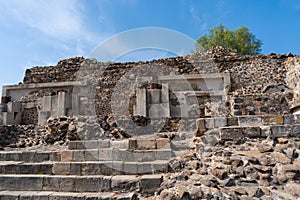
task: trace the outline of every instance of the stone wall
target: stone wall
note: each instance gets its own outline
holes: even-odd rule
[[[29,69],[26,70],[24,80],[23,78],[23,82],[24,84],[37,83],[58,82],[74,81],[76,77],[75,76],[75,72],[79,70],[82,62],[84,61],[84,57],[74,57],[76,58],[72,58],[59,61],[57,65],[55,66],[40,67],[36,67]]]
[[[287,100],[286,95],[282,94],[259,94],[261,95],[255,94],[257,95],[245,95],[233,96],[231,99],[231,106],[232,110],[231,114],[232,116],[251,115],[279,115],[290,114],[290,111],[288,102],[292,100],[291,97]]]
[[[234,104],[235,108],[231,108],[232,113],[236,112],[240,114],[252,114],[273,113],[272,109],[267,108],[268,105],[279,105],[283,102],[281,97],[290,98],[283,94],[277,98],[275,97],[266,101],[262,97],[263,101],[256,100],[245,96],[257,94],[258,96],[264,93],[264,88],[271,84],[276,85],[281,84],[286,85],[292,89],[295,88],[296,79],[298,72],[293,68],[297,63],[295,60],[299,57],[295,57],[291,54],[283,55],[269,54],[271,55],[239,56],[234,52],[230,52],[220,48],[216,48],[209,51],[193,53],[184,57],[168,58],[142,62],[114,63],[104,63],[82,58],[72,58],[60,61],[56,66],[46,67],[37,67],[27,70],[24,79],[24,84],[48,82],[61,82],[88,79],[92,84],[97,83],[88,91],[92,94],[90,98],[90,110],[103,118],[111,113],[111,95],[118,81],[123,75],[141,65],[149,66],[154,65],[160,65],[162,70],[161,74],[170,75],[169,71],[164,72],[165,66],[170,66],[174,71],[170,73],[175,75],[184,74],[196,74],[229,72],[231,77],[231,87],[229,91],[229,95],[238,96],[243,96],[244,102],[246,109],[235,109],[240,105]],[[284,111],[289,112],[284,105],[279,112],[285,115]],[[256,104],[261,104],[259,108],[255,107],[253,103],[251,106],[251,101]],[[290,79],[288,76],[295,77]]]

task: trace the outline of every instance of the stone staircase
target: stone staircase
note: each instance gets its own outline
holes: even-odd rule
[[[142,194],[146,195],[153,194],[163,180],[162,173],[168,172],[168,161],[174,154],[171,149],[169,139],[163,138],[156,139],[145,138],[129,139],[117,141],[103,140],[81,141],[70,141],[67,150],[53,151],[8,151],[0,152],[0,199],[107,199],[138,199],[138,195]]]
[[[196,136],[200,137],[206,134],[207,131],[214,130],[218,130],[219,134],[218,136],[221,141],[234,141],[241,140],[247,138],[265,138],[269,137],[273,138],[284,137],[300,137],[300,115],[283,115],[285,116],[277,115],[269,115],[267,116],[247,116],[227,117],[205,118],[201,118],[197,120],[197,130]]]

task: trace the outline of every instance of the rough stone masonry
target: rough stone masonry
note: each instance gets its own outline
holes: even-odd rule
[[[62,60],[56,66],[36,67],[26,70],[23,82],[18,85],[3,86],[2,100],[0,106],[0,148],[4,150],[16,148],[24,148],[71,145],[75,141],[119,141],[128,142],[130,151],[157,151],[161,141],[170,148],[172,155],[168,162],[167,170],[163,171],[163,179],[158,186],[146,194],[138,191],[138,198],[170,199],[300,199],[300,138],[300,91],[300,57],[291,54],[279,55],[275,54],[247,56],[240,56],[233,52],[218,47],[208,51],[193,53],[187,56],[162,59],[150,61],[122,63],[105,63],[79,57]],[[117,114],[113,112],[114,90],[120,87],[119,110],[124,112]],[[154,133],[140,133],[141,129],[153,124],[160,128]],[[151,68],[161,67],[156,77],[143,68]],[[131,84],[118,86],[123,77]],[[139,146],[140,136],[147,136],[148,140],[143,139]],[[127,199],[137,198],[135,194]]]

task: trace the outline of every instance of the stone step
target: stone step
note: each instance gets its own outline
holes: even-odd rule
[[[65,162],[69,162],[73,161],[73,162],[96,161],[115,161],[136,162],[143,162],[159,160],[169,160],[172,156],[172,150],[170,149],[148,150],[139,150],[133,151],[124,149],[114,148],[105,148],[101,149],[97,149],[75,150],[66,150],[61,152],[61,161]]]
[[[149,139],[147,138],[134,138],[136,139],[131,138],[133,139],[119,140],[121,141],[101,140],[90,140],[74,141],[70,141],[68,145],[69,150],[74,150],[93,149],[114,148],[125,149],[136,150],[140,150],[169,149],[170,147],[170,142],[168,138]]]
[[[163,177],[161,174],[151,175],[144,175],[140,176],[132,175],[104,176],[95,175],[93,176],[76,176],[72,175],[68,176],[64,175],[11,175],[7,174],[5,175],[0,175],[0,191],[43,191],[66,192],[130,192],[137,191],[140,193],[153,193],[160,185],[162,181]]]
[[[112,161],[88,162],[65,162],[55,163],[53,167],[53,174],[58,175],[130,175],[145,174],[149,174],[168,173],[168,161],[163,161],[157,160],[159,161],[145,162],[134,162]]]
[[[0,174],[52,174],[53,168],[53,164],[51,163],[26,163],[14,161],[3,161],[1,162],[0,163]]]
[[[26,163],[11,161],[4,161],[0,163],[0,174],[38,174],[71,175],[126,175],[147,174],[151,174],[164,173],[168,172],[168,161],[137,162],[110,161],[101,161],[95,162],[91,161],[87,162],[64,162],[30,163]]]
[[[25,151],[2,151],[4,152],[0,152],[0,161],[16,161],[31,162],[35,162],[37,163],[47,161],[60,161],[61,156],[59,151],[52,151],[46,152],[48,151],[43,152]]]
[[[300,125],[300,115],[272,115],[258,116],[249,115],[247,116],[223,117],[203,118],[201,118],[197,119],[197,129],[202,132],[206,130],[223,127],[238,126],[242,127],[251,126],[266,126],[287,125]]]
[[[0,191],[0,199],[7,200],[25,199],[44,200],[44,199],[51,200],[137,200],[138,196],[136,192],[126,193],[103,192],[89,193],[80,193],[62,192],[40,191]]]
[[[300,135],[300,125],[272,125],[270,126],[250,126],[244,127],[238,126],[224,127],[220,128],[220,136],[221,140],[225,141],[232,140],[237,140],[245,138],[263,138],[270,137],[274,138],[283,137],[299,137]]]

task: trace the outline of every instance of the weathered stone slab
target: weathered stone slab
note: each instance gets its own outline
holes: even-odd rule
[[[96,150],[88,149],[84,151],[84,161],[98,161],[99,159],[99,150]]]
[[[104,192],[111,191],[112,179],[111,181],[112,177],[113,176],[103,176],[101,181],[100,182],[101,186],[100,189],[101,187],[101,192]]]
[[[138,139],[136,140],[137,144],[137,149],[146,149],[144,150],[151,149],[156,149],[156,140],[154,139]]]
[[[260,138],[261,136],[261,132],[260,127],[242,127],[241,130],[242,128],[242,132],[244,136],[244,137],[253,138]]]
[[[45,176],[43,179],[43,188],[41,188],[45,191],[59,191],[60,189],[60,176]]]
[[[69,150],[70,151],[62,151],[61,154],[61,161],[73,161],[73,151]]]
[[[113,156],[113,152],[112,149],[108,148],[100,148],[99,151],[99,160],[101,161],[105,161],[112,160]]]
[[[238,118],[239,120],[239,125],[242,126],[258,126],[262,125],[262,118],[258,116],[242,116]]]
[[[120,191],[127,192],[136,190],[138,188],[139,182],[138,178],[135,177],[137,176],[132,176],[126,175],[128,176],[116,176],[112,177],[111,182],[111,184],[112,190],[116,191]]]
[[[227,120],[227,126],[238,126],[238,117],[228,117]]]
[[[123,140],[121,141],[111,141],[110,143],[110,147],[113,148],[124,149],[128,149],[128,141],[127,140]]]
[[[138,172],[138,162],[124,162],[123,165],[123,170],[125,174],[137,174]]]
[[[86,177],[80,177],[76,178],[75,185],[75,192],[100,192],[101,190],[101,185],[102,177],[90,177],[84,176]]]
[[[283,116],[278,116],[280,115],[276,116],[276,115],[274,116],[262,116],[262,121],[263,125],[283,125],[284,121],[284,120]]]
[[[218,118],[214,118],[214,128],[225,127],[227,126],[227,118],[223,117],[216,117]]]
[[[157,149],[170,149],[170,142],[168,138],[158,138],[160,139],[156,139],[156,145]]]
[[[58,175],[66,175],[70,174],[70,163],[54,163],[53,168],[53,174]]]
[[[278,126],[278,125],[276,126],[271,126],[271,132],[272,136],[276,138],[279,137],[288,137],[289,133],[292,133],[292,126],[288,125],[282,125]]]
[[[152,174],[153,169],[152,168],[152,164],[148,162],[142,162],[138,164],[138,174]]]
[[[140,182],[140,191],[143,193],[149,193],[153,194],[156,190],[158,187],[159,189],[161,182],[162,184],[163,179],[162,175],[145,175],[141,177]]]
[[[229,127],[231,128],[224,127],[226,128],[221,128],[220,131],[220,136],[221,140],[227,141],[228,140],[238,140],[243,138],[244,137],[243,134],[242,129],[239,127]]]

